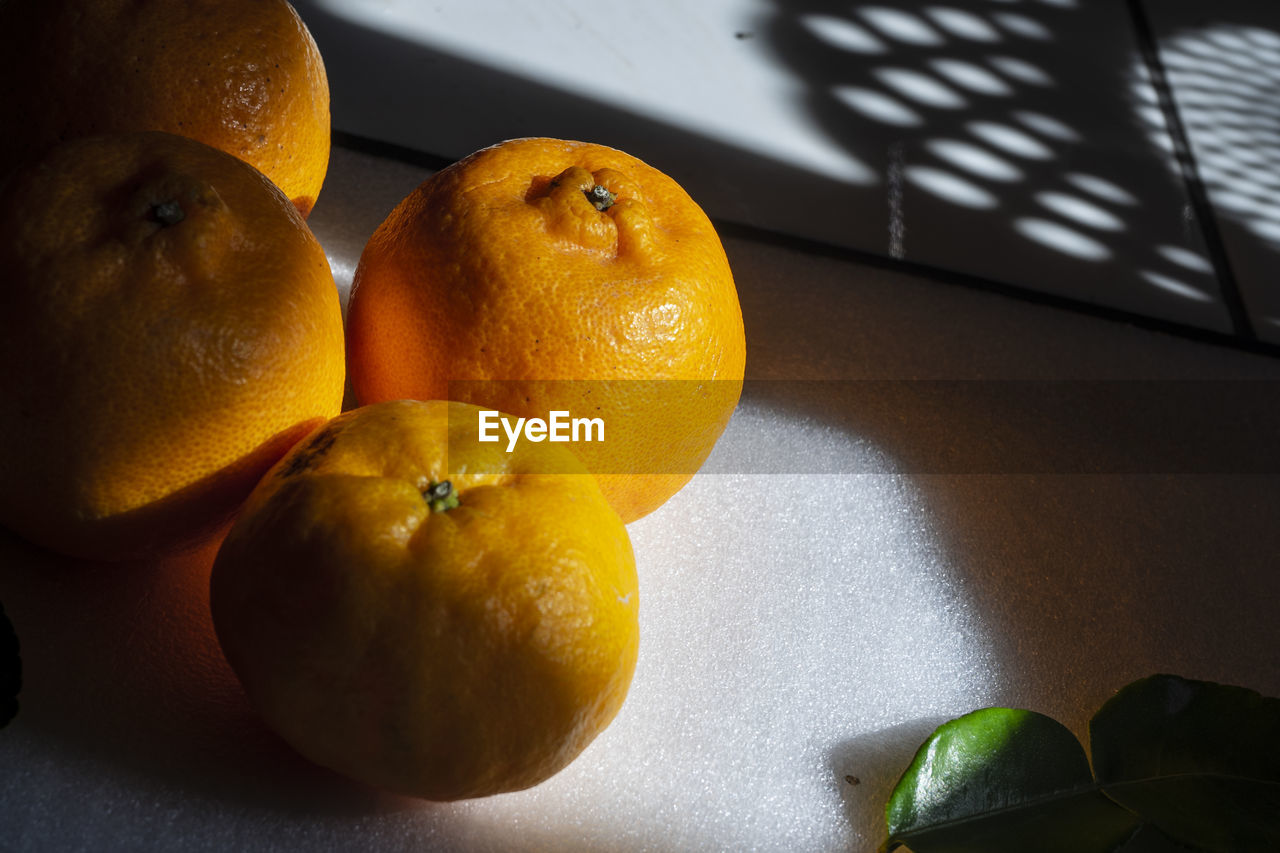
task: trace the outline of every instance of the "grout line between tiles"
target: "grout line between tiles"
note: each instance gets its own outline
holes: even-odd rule
[[[1204,240],[1207,253],[1217,279],[1224,304],[1237,334],[1245,341],[1254,342],[1258,339],[1230,263],[1230,259],[1218,227],[1216,215],[1200,176],[1185,125],[1182,121],[1159,51],[1158,44],[1141,0],[1127,0],[1139,52],[1150,74],[1151,82],[1173,146],[1173,152]]]
[[[873,267],[932,281],[997,294],[1027,302],[1061,309],[1196,341],[1280,358],[1280,346],[1263,341],[1256,337],[1224,333],[1062,296],[982,277],[878,254],[739,222],[713,218],[716,229],[723,235]],[[344,131],[332,131],[332,144],[351,150],[437,171],[456,161],[452,158]]]
[[[434,154],[405,146],[369,137],[333,129],[331,133],[331,143],[336,146],[436,171],[441,170],[456,161],[452,158]]]
[[[714,220],[720,234],[872,267],[947,285],[996,294],[1028,303],[1050,307],[1198,342],[1274,357],[1280,357],[1280,345],[1133,312],[948,269],[886,256],[737,222]]]

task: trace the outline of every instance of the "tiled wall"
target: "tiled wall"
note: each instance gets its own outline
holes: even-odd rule
[[[1280,114],[1280,16],[1264,3],[1114,0],[874,0],[729,0],[622,2],[479,0],[449,4],[420,0],[312,0],[297,4],[327,59],[337,131],[451,159],[507,137],[545,135],[598,141],[628,150],[675,176],[718,219],[1201,330],[1280,344],[1280,289],[1272,276],[1280,248]]]

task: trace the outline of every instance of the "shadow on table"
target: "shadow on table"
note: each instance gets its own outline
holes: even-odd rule
[[[829,768],[836,780],[850,823],[861,830],[864,844],[860,849],[873,850],[885,839],[884,809],[890,794],[918,748],[938,726],[947,721],[945,716],[910,721],[855,737],[834,746],[828,753]]]
[[[13,724],[57,743],[70,755],[140,777],[148,786],[298,815],[358,814],[404,808],[406,803],[368,791],[304,760],[264,726],[250,706],[218,646],[208,609],[208,577],[217,542],[189,554],[157,562],[89,563],[56,556],[0,529],[0,595],[21,642],[24,682],[18,715]]]
[[[737,240],[729,242],[748,331],[748,379],[737,423],[763,418],[822,441],[766,448],[760,472],[899,477],[919,493],[959,602],[983,629],[971,642],[990,646],[990,687],[975,703],[1030,708],[1062,721],[1083,739],[1088,718],[1115,690],[1132,680],[1162,671],[1280,693],[1279,631],[1274,620],[1280,589],[1274,555],[1280,551],[1280,449],[1273,437],[1280,433],[1280,362],[984,294],[959,291],[868,265]],[[867,839],[883,832],[882,804],[860,787],[842,791],[855,830]],[[892,731],[867,733],[864,744],[884,743],[882,777],[904,771],[918,743],[893,740]],[[861,760],[838,744],[831,747],[832,785],[860,772]],[[712,457],[722,468],[743,463]]]
[[[902,477],[920,493],[957,589],[982,626],[999,671],[982,703],[1029,708],[1059,719],[1083,739],[1088,717],[1127,682],[1158,672],[1248,686],[1271,696],[1280,693],[1280,663],[1275,656],[1280,585],[1274,557],[1280,547],[1280,446],[1280,365],[1267,358],[1226,351],[987,296],[939,293],[917,280],[871,271],[859,288],[836,288],[822,269],[830,259],[798,260],[785,297],[774,292],[771,272],[786,265],[759,248],[735,244],[750,272],[738,279],[751,341],[743,414],[785,419],[799,431],[825,430],[838,452],[825,454],[815,446],[773,447],[758,472]],[[841,790],[853,825],[863,837],[882,839],[884,796],[928,733],[923,724],[869,733],[829,752],[835,785],[850,774],[869,784]],[[1166,379],[1107,381],[1116,377],[1149,376]],[[956,706],[953,717],[975,709]]]
[[[222,821],[238,849],[325,849],[338,822],[350,831],[377,817],[371,838],[427,849],[553,850],[580,853],[600,849],[600,843],[576,838],[573,829],[523,826],[516,843],[499,810],[474,810],[467,804],[432,803],[373,790],[306,761],[264,725],[251,706],[218,646],[208,607],[208,576],[218,542],[191,553],[161,561],[111,564],[75,561],[52,554],[0,529],[0,598],[21,642],[23,681],[17,717],[0,736],[26,736],[48,742],[44,754],[78,776],[86,793],[103,784],[121,784],[127,799],[117,803],[106,797],[93,805],[107,811],[124,810],[145,791],[198,815],[207,809]],[[118,819],[75,829],[105,825],[120,832],[125,824]],[[197,819],[186,826],[219,838],[213,825],[202,830]],[[150,841],[164,845],[180,842],[161,833]],[[221,814],[223,805],[231,805],[240,823]],[[49,796],[47,781],[35,789],[39,796]],[[257,824],[243,822],[244,814],[260,815]],[[58,838],[58,829],[49,827],[47,838]]]

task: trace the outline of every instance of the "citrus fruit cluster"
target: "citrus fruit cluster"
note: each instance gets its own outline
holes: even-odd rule
[[[16,2],[0,5],[0,34],[31,33],[28,43],[0,53],[0,67],[26,73],[13,51],[57,47],[61,60],[0,104],[0,115],[28,109],[35,118],[0,144],[0,524],[54,550],[99,561],[161,555],[225,534],[211,571],[210,605],[222,650],[265,720],[309,759],[390,791],[445,801],[534,786],[568,764],[618,714],[633,674],[638,646],[638,581],[625,523],[649,513],[675,493],[707,457],[739,400],[745,356],[742,320],[727,259],[708,218],[673,180],[629,155],[603,146],[548,139],[513,140],[479,151],[431,177],[401,203],[369,240],[357,270],[346,328],[328,261],[305,220],[328,170],[328,86],[316,46],[287,2]],[[613,440],[575,453],[554,443],[483,443],[478,430],[486,409],[527,418],[553,410],[588,411],[608,424]],[[360,407],[340,414],[345,380],[350,377]]]

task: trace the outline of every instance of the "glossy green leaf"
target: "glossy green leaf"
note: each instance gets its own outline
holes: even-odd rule
[[[915,853],[998,853],[1034,850],[1050,853],[1110,853],[1131,836],[1138,826],[1132,815],[1097,792],[1083,748],[1069,730],[1047,716],[1024,710],[990,708],[974,712],[940,726],[922,746],[894,790],[885,811],[889,830],[888,851],[905,844]]]
[[[1128,685],[1102,707],[1090,724],[1090,738],[1097,781],[1108,796],[1138,814],[1169,837],[1192,848],[1220,853],[1273,853],[1280,850],[1280,701],[1247,689],[1158,675]]]
[[[1280,701],[1246,689],[1161,675],[1137,681],[1120,691],[1094,716],[1090,729],[1095,773],[1091,774],[1081,746],[1063,726],[1042,715],[1010,709],[984,709],[943,725],[925,742],[891,795],[886,811],[889,833],[887,851],[906,844],[915,853],[1000,853],[1028,850],[1069,853],[1280,853]]]

